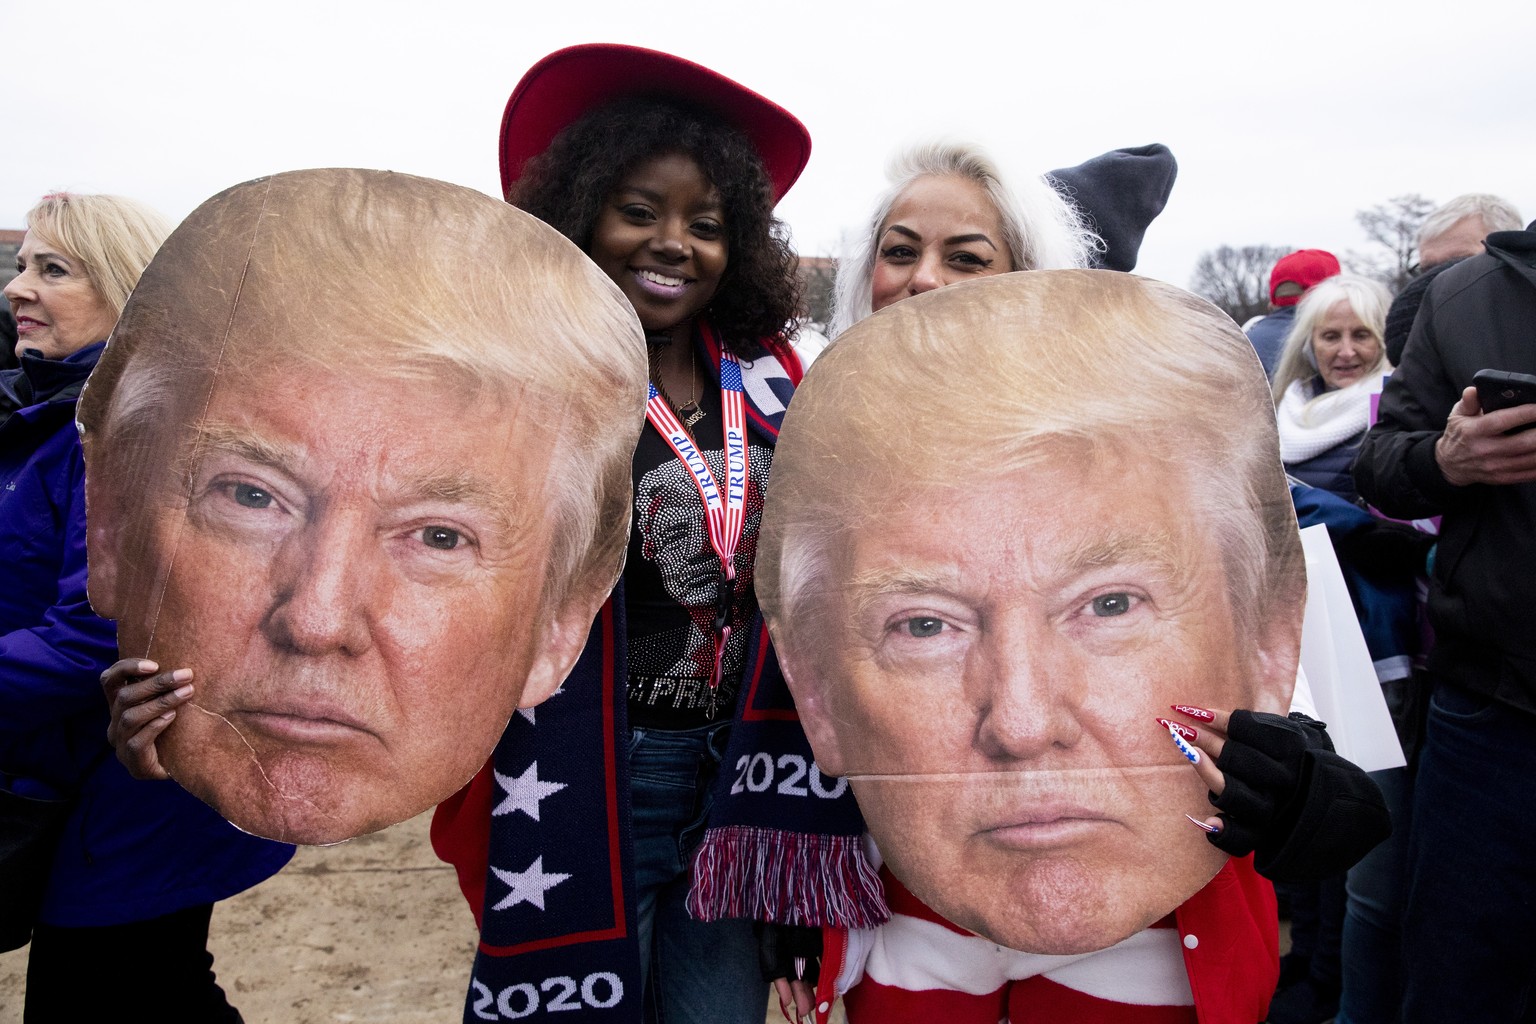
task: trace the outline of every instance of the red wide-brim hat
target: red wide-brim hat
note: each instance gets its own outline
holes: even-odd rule
[[[546,56],[529,69],[512,92],[503,117],[500,140],[500,170],[504,197],[520,178],[528,160],[546,150],[558,133],[584,114],[608,101],[634,96],[667,99],[707,111],[741,131],[754,146],[767,171],[777,202],[794,184],[809,159],[811,144],[808,131],[794,115],[761,95],[701,65],[663,52],[628,45],[596,43],[568,47]]]

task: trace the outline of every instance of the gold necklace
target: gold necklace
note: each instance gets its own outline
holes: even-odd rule
[[[697,383],[697,357],[690,351],[690,376],[692,396],[687,402],[679,404],[671,398],[664,385],[660,369],[659,353],[662,345],[669,342],[660,343],[652,342],[648,347],[650,377],[657,390],[682,419],[684,426],[691,429],[705,414],[699,404],[699,391]]]

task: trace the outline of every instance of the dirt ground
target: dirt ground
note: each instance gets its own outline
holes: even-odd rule
[[[285,870],[257,887],[216,906],[209,935],[218,979],[249,1024],[320,1024],[324,1022],[377,1021],[395,1024],[457,1024],[462,1018],[463,999],[475,942],[475,927],[449,867],[436,859],[428,842],[428,814],[379,833],[330,848],[301,848]],[[26,949],[0,955],[0,1024],[20,1022],[25,980]]]
[[[215,907],[210,938],[217,977],[248,1024],[339,1024],[343,1022],[377,1022],[381,1024],[460,1024],[476,936],[473,922],[449,867],[435,858],[428,839],[429,813],[376,834],[331,848],[302,848],[280,875]],[[21,1021],[27,950],[0,954],[0,1024],[17,1024]],[[775,1005],[766,1019],[782,1021]]]

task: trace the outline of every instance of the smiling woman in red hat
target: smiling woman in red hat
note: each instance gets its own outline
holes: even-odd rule
[[[794,256],[773,207],[798,177],[809,156],[810,136],[795,117],[755,92],[687,60],[634,47],[599,44],[559,50],[532,67],[510,96],[500,137],[502,181],[508,201],[550,223],[582,248],[628,296],[647,334],[651,366],[647,424],[636,452],[630,548],[622,583],[595,625],[587,652],[563,688],[530,719],[515,717],[486,772],[438,812],[433,842],[455,868],[482,929],[466,1020],[590,1006],[630,1020],[761,1021],[768,977],[804,976],[805,941],[824,925],[869,927],[887,915],[878,882],[859,845],[863,825],[845,783],[818,774],[768,640],[752,584],[758,525],[780,419],[804,369],[787,342],[800,306]],[[601,733],[607,740],[601,766],[576,757],[579,739]]]

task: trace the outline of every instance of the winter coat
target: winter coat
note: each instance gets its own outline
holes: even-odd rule
[[[99,342],[63,360],[46,360],[33,350],[23,356],[21,369],[0,373],[0,566],[6,566],[6,585],[0,588],[0,786],[30,797],[74,799],[45,893],[41,920],[62,927],[112,925],[147,919],[230,896],[276,873],[291,856],[294,848],[244,834],[173,782],[132,780],[107,745],[108,708],[100,687],[99,674],[117,659],[115,627],[92,612],[86,598],[86,530],[83,455],[73,416],[80,387],[104,347]]]

